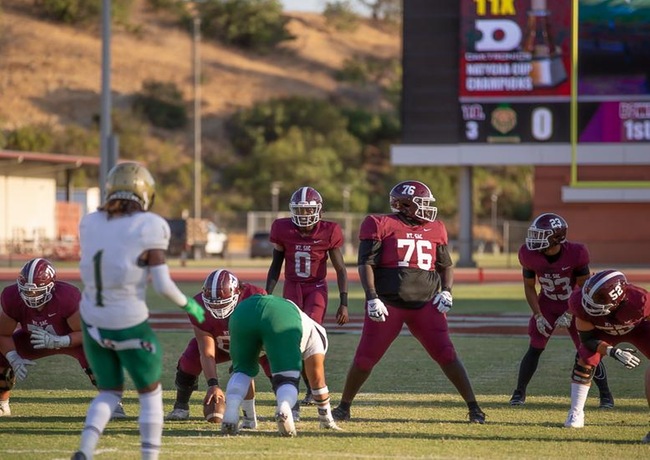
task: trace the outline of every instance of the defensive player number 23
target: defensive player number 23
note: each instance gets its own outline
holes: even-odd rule
[[[569,278],[565,277],[554,279],[544,277],[540,277],[539,282],[546,296],[550,299],[563,301],[569,299],[572,291]]]
[[[416,261],[417,267],[423,270],[430,270],[432,266],[433,260],[432,252],[433,244],[427,240],[399,239],[397,241],[398,255],[402,259],[398,262],[398,266],[403,267],[410,267],[412,261]]]

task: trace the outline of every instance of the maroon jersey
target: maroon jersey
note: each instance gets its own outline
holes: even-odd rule
[[[297,282],[316,282],[325,279],[327,272],[328,251],[343,246],[343,237],[341,228],[338,223],[320,220],[309,234],[302,234],[289,218],[281,218],[274,221],[271,228],[269,239],[272,243],[280,245],[284,248],[285,267],[284,276],[286,280]]]
[[[519,251],[519,262],[524,269],[534,271],[541,288],[538,299],[556,302],[567,302],[576,284],[576,272],[584,271],[589,264],[589,254],[587,248],[582,243],[562,242],[562,248],[557,259],[551,262],[539,251],[526,249],[526,245],[522,245]]]
[[[3,290],[0,299],[1,306],[5,314],[19,323],[22,331],[26,333],[35,327],[44,329],[50,333],[58,335],[67,335],[72,331],[66,320],[78,311],[81,294],[79,289],[73,285],[62,281],[56,281],[52,293],[52,297],[41,310],[27,307],[20,296],[17,284],[10,285]]]
[[[369,215],[362,222],[359,233],[359,240],[372,240],[381,242],[381,253],[373,268],[375,276],[375,283],[378,295],[389,304],[404,308],[419,308],[426,302],[432,299],[438,288],[440,279],[436,271],[436,250],[438,246],[448,244],[447,229],[441,221],[428,222],[412,225],[407,224],[396,213],[386,215]]]
[[[650,297],[645,289],[634,285],[628,284],[626,291],[626,300],[619,305],[613,312],[605,316],[593,316],[586,312],[582,306],[582,290],[576,290],[571,296],[569,300],[569,310],[575,316],[594,325],[597,330],[602,331],[610,335],[617,336],[628,334],[637,326],[645,320],[650,317]]]

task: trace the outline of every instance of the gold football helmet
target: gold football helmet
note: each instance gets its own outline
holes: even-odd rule
[[[143,166],[135,162],[126,162],[115,165],[109,172],[106,183],[106,201],[117,199],[124,199],[138,202],[142,207],[144,211],[148,211],[153,204],[155,193],[155,181],[149,171]]]

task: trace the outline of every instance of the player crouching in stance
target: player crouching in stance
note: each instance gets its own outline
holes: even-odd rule
[[[318,411],[318,416],[321,428],[339,430],[331,414],[329,391],[325,383],[324,360],[328,345],[326,331],[297,307],[294,303],[286,299],[270,295],[254,295],[238,304],[229,321],[233,372],[228,383],[226,393],[226,408],[221,427],[222,434],[238,434],[239,420],[239,409],[253,379],[259,371],[258,361],[261,352],[265,351],[270,366],[272,386],[276,396],[277,404],[275,417],[281,436],[292,437],[297,435],[292,410],[298,399],[298,388],[302,366],[304,359],[306,372]]]
[[[569,300],[569,307],[576,319],[576,325],[581,341],[578,359],[574,367],[571,388],[571,407],[564,426],[568,428],[582,428],[584,424],[584,408],[595,369],[603,356],[607,355],[617,360],[630,370],[640,365],[640,361],[634,349],[616,347],[622,342],[630,343],[638,348],[646,357],[650,359],[650,297],[645,289],[628,283],[624,274],[615,270],[606,270],[595,274],[586,281],[581,290],[575,290]],[[645,372],[645,393],[650,407],[650,367]],[[642,441],[650,444],[650,431]]]
[[[191,339],[178,361],[175,383],[177,391],[173,410],[167,415],[166,420],[189,420],[189,402],[192,394],[198,387],[199,375],[203,372],[208,386],[204,400],[204,406],[212,401],[217,402],[225,398],[222,389],[219,387],[216,364],[230,361],[230,340],[228,324],[229,318],[238,303],[254,294],[267,294],[264,290],[248,283],[242,283],[231,271],[220,269],[210,273],[205,280],[201,292],[193,297],[209,313],[203,323],[199,323],[192,316],[188,315],[193,328],[195,337]],[[253,381],[242,404],[243,416],[241,428],[254,430],[257,426]]]
[[[11,391],[17,380],[22,381],[27,377],[28,367],[35,364],[33,360],[56,355],[67,355],[76,359],[89,377],[92,384],[96,386],[96,381],[83,351],[79,304],[81,294],[78,288],[70,284],[56,279],[56,269],[47,259],[36,258],[27,262],[22,268],[15,284],[7,286],[1,293],[0,329],[0,416],[11,416],[9,401]],[[126,418],[121,402],[114,409],[113,418]]]

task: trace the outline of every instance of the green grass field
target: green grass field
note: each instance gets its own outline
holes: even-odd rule
[[[451,336],[469,373],[480,402],[489,419],[485,425],[466,424],[466,406],[453,387],[412,337],[400,336],[375,370],[352,406],[353,421],[341,423],[342,432],[319,431],[315,407],[302,408],[302,421],[297,424],[298,438],[292,439],[280,438],[270,418],[274,412],[273,396],[266,377],[258,377],[258,413],[262,420],[259,430],[236,437],[221,437],[217,427],[202,421],[201,401],[205,388],[203,379],[191,402],[192,419],[187,422],[166,422],[161,458],[196,459],[211,458],[296,458],[331,459],[428,458],[553,459],[576,458],[605,459],[634,459],[650,457],[650,445],[641,445],[640,440],[650,428],[647,405],[643,391],[643,374],[648,362],[644,357],[639,368],[630,371],[608,358],[606,362],[617,406],[612,411],[598,410],[597,389],[593,390],[587,405],[586,428],[570,431],[562,426],[569,407],[570,377],[574,352],[570,340],[565,337],[554,338],[541,358],[539,368],[528,389],[528,398],[525,407],[512,408],[507,402],[516,382],[519,362],[529,344],[525,337],[473,336]],[[66,356],[41,359],[31,368],[28,378],[16,386],[11,399],[12,417],[0,418],[0,459],[66,459],[77,447],[87,405],[95,393],[88,380],[74,360]],[[520,282],[499,284],[460,284],[455,287],[453,314],[528,313]],[[139,459],[139,442],[137,422],[137,396],[129,381],[124,399],[128,419],[110,422],[101,440],[96,459]],[[338,402],[348,368],[359,339],[359,335],[331,334],[327,365],[328,384],[334,405]],[[171,409],[175,395],[174,382],[176,360],[193,334],[187,332],[158,332],[165,351],[163,383],[166,413]],[[362,292],[357,284],[350,288],[350,313],[362,313]],[[177,308],[150,291],[148,297],[152,309],[169,311]],[[201,283],[183,283],[179,285],[185,293],[197,292]],[[219,375],[224,388],[227,381],[227,366],[219,366]],[[334,302],[330,307],[330,314],[337,308]]]

